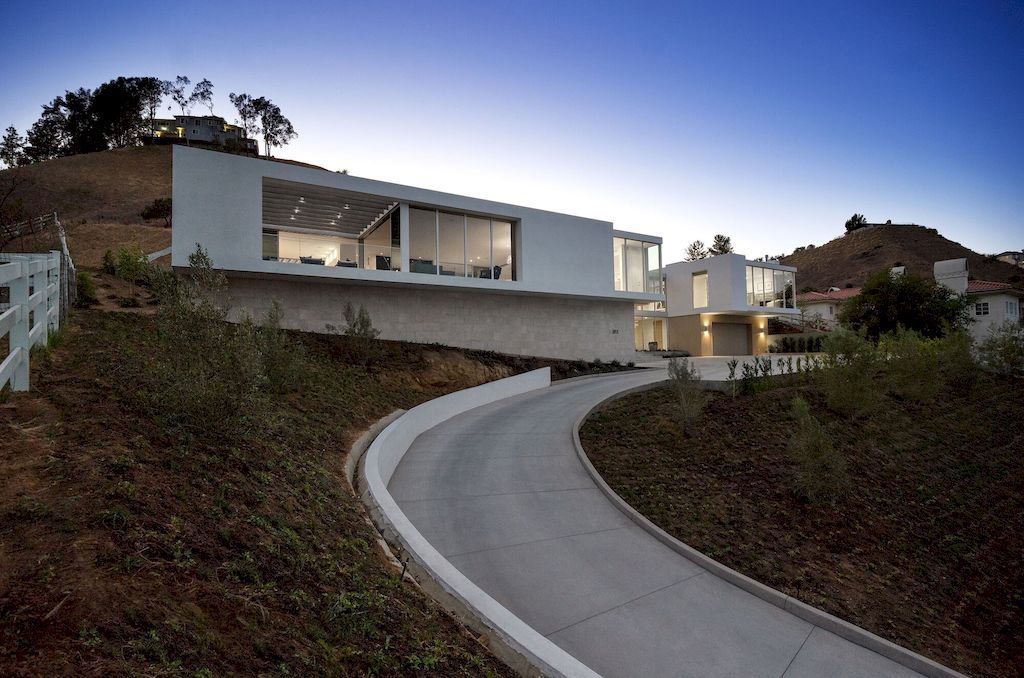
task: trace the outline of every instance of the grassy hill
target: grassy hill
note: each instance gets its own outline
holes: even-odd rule
[[[897,265],[906,266],[909,272],[930,279],[933,275],[934,261],[957,258],[967,258],[971,278],[1018,284],[1024,279],[1024,273],[1019,268],[973,251],[940,235],[935,229],[919,226],[897,225],[883,225],[860,229],[833,240],[821,246],[795,253],[781,259],[781,263],[798,267],[797,283],[800,290],[808,287],[821,291],[831,287],[860,286],[870,275]]]
[[[7,185],[15,173],[24,181],[13,196],[21,200],[26,212],[33,215],[56,210],[65,228],[72,255],[79,266],[98,267],[104,250],[124,245],[136,245],[148,253],[170,246],[171,234],[161,220],[145,222],[139,215],[143,208],[157,198],[171,196],[171,148],[151,146],[108,151],[64,157],[20,168],[0,171],[0,186]],[[7,251],[18,251],[20,243],[16,241],[7,246]]]

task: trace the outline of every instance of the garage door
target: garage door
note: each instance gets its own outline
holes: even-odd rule
[[[712,342],[712,354],[718,356],[741,355],[752,355],[752,349],[750,325],[737,323],[713,322],[711,326]]]

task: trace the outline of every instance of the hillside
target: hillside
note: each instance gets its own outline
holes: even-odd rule
[[[38,214],[56,210],[67,234],[72,255],[79,266],[98,267],[104,250],[124,245],[136,245],[148,253],[170,246],[170,230],[160,221],[145,222],[138,213],[156,198],[171,196],[171,148],[151,146],[76,155],[0,172],[0,186],[8,185],[14,173],[26,181],[15,191],[14,197],[21,200],[27,213]],[[14,241],[6,249],[17,252],[19,243]]]
[[[909,272],[930,279],[933,275],[934,261],[966,257],[971,278],[1021,284],[1024,274],[1019,268],[977,253],[940,235],[936,230],[922,226],[882,225],[858,230],[835,239],[821,246],[795,253],[781,259],[781,263],[798,267],[797,284],[800,290],[807,288],[823,291],[830,287],[860,286],[870,275],[897,265],[906,266]]]

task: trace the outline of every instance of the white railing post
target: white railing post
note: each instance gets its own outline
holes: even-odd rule
[[[29,270],[29,262],[19,260],[17,265],[21,266],[21,275],[9,282],[11,308],[20,308],[19,318],[9,331],[9,337],[11,353],[19,353],[11,385],[13,391],[29,391],[29,353],[31,346],[29,340],[29,278],[27,274]]]
[[[52,289],[48,286],[47,293],[47,312],[49,333],[59,331],[60,324],[61,302],[61,252],[51,249],[48,260],[48,283],[52,285]]]

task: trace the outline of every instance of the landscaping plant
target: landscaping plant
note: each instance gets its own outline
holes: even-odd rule
[[[685,435],[692,435],[692,426],[700,416],[710,396],[703,388],[700,381],[700,373],[696,366],[685,359],[670,359],[668,371],[671,385],[676,397],[678,409],[678,424]]]
[[[1007,320],[1002,325],[990,328],[988,336],[984,339],[979,347],[979,353],[982,363],[991,369],[1001,374],[1024,376],[1024,326]]]
[[[794,421],[794,429],[787,446],[789,454],[796,466],[792,482],[797,494],[812,503],[834,503],[842,496],[848,484],[845,459],[836,449],[826,430],[812,415],[807,401],[797,395],[791,402],[791,415]]]
[[[841,330],[831,333],[823,345],[824,355],[819,369],[815,370],[826,396],[829,407],[842,414],[854,416],[870,409],[877,401],[875,384],[878,362],[876,347],[862,335],[846,330]]]

